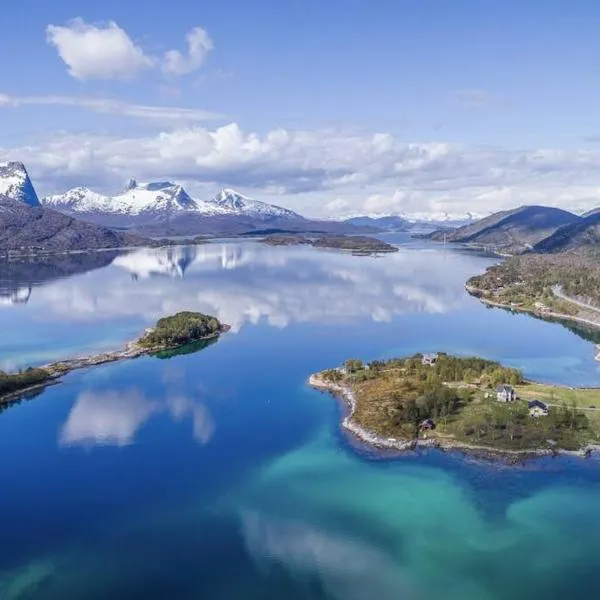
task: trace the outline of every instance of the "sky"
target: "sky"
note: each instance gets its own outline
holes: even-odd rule
[[[525,204],[547,204],[580,212],[600,206],[600,3],[593,0],[258,0],[140,3],[110,0],[20,0],[1,7],[0,28],[0,160],[24,161],[40,196],[54,194],[82,184],[102,193],[116,193],[131,176],[141,181],[169,179],[183,184],[194,197],[208,199],[225,187],[317,217],[335,217],[354,214],[480,215]]]

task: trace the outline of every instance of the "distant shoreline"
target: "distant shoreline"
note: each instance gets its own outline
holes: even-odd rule
[[[465,290],[472,296],[476,298],[482,303],[487,306],[505,309],[514,312],[532,315],[544,320],[548,320],[555,319],[563,321],[580,323],[587,326],[600,330],[600,321],[595,321],[581,317],[559,313],[548,310],[544,311],[526,308],[498,302],[486,298],[483,293],[484,291],[479,288],[465,284]],[[596,345],[597,354],[595,360],[600,361],[600,345]],[[549,316],[551,319],[547,319]]]
[[[585,458],[592,452],[600,452],[600,446],[589,444],[579,450],[545,449],[531,449],[511,450],[467,443],[449,439],[409,439],[385,438],[372,431],[366,429],[353,420],[356,409],[356,398],[350,386],[327,382],[317,373],[310,376],[307,383],[312,387],[329,393],[344,402],[348,410],[341,422],[341,427],[366,445],[377,450],[390,450],[402,453],[410,450],[425,449],[438,449],[442,451],[462,451],[469,454],[483,456],[489,458],[500,459],[504,458],[513,461],[517,461],[522,459],[561,455]]]

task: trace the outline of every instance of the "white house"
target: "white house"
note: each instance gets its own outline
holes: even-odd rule
[[[497,398],[498,402],[511,402],[517,399],[517,395],[515,389],[509,385],[504,384],[496,386]]]
[[[549,412],[549,408],[546,404],[538,400],[533,400],[528,403],[529,413],[531,417],[536,417],[547,416]]]
[[[422,357],[422,365],[430,366],[434,366],[436,363],[438,358],[438,354],[424,354]]]

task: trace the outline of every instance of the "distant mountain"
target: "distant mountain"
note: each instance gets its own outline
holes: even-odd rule
[[[274,218],[281,219],[304,219],[299,214],[287,209],[274,205],[269,204],[249,198],[231,189],[222,189],[209,203],[219,207],[231,215],[249,217],[264,220],[269,220]]]
[[[210,215],[226,213],[216,205],[192,199],[181,185],[166,181],[141,184],[132,179],[121,193],[112,197],[99,194],[85,187],[78,187],[61,194],[43,198],[41,203],[45,206],[74,217],[108,226],[123,227],[131,227],[154,223],[165,222],[177,214],[192,212]]]
[[[121,247],[147,245],[153,243],[141,237],[113,231],[105,227],[81,221],[52,210],[38,206],[32,206],[24,202],[12,199],[5,196],[0,196],[0,253],[10,251],[31,252],[35,251],[56,252],[79,250],[116,248]]]
[[[540,253],[551,253],[566,252],[586,254],[593,253],[600,253],[600,211],[591,214],[591,215],[576,222],[564,226],[555,231],[552,235],[541,241],[534,246],[533,252]]]
[[[30,206],[40,206],[40,202],[37,195],[24,164],[20,162],[8,162],[4,163],[0,163],[0,196],[4,196],[10,199],[24,203]]]
[[[536,244],[551,235],[561,227],[579,222],[583,219],[569,212],[557,208],[538,206],[525,206],[507,211],[499,212],[470,224],[450,231],[446,230],[434,232],[427,237],[439,241],[458,242],[486,246],[512,253],[518,253],[531,248]]]
[[[587,212],[582,215],[583,218],[589,217],[598,214],[600,214],[600,207],[591,210]]]
[[[389,216],[374,217],[368,216],[359,216],[346,219],[342,222],[355,226],[373,228],[373,230],[392,232],[406,231],[410,229],[412,225],[409,221],[401,217],[391,215]]]
[[[185,235],[201,233],[216,234],[233,234],[262,228],[275,222],[305,222],[304,217],[290,210],[252,199],[230,189],[223,189],[211,200],[205,201],[192,198],[180,185],[167,181],[141,184],[132,179],[123,192],[115,196],[104,196],[84,187],[75,188],[62,194],[46,197],[41,201],[45,206],[84,220],[108,226],[150,231],[156,234]]]

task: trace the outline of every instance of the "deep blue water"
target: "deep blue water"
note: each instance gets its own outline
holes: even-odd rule
[[[295,599],[450,599],[558,598],[599,598],[600,586],[595,560],[600,550],[600,464],[596,459],[543,459],[512,467],[434,451],[385,460],[355,448],[339,430],[339,407],[332,399],[306,387],[307,375],[353,356],[368,359],[439,350],[487,356],[521,368],[531,377],[576,385],[600,385],[600,371],[593,345],[558,325],[483,307],[463,292],[464,280],[494,261],[474,254],[452,252],[395,237],[402,243],[399,254],[373,259],[305,248],[268,248],[252,242],[216,244],[197,248],[137,251],[86,272],[45,279],[11,275],[0,311],[0,362],[16,367],[120,344],[163,315],[187,308],[212,313],[233,326],[233,331],[200,352],[167,359],[145,358],[73,373],[55,387],[0,414],[0,599],[110,598]]]

